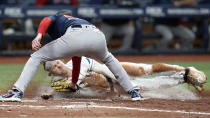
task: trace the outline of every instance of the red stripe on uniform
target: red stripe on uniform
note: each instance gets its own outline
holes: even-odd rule
[[[48,17],[45,17],[40,23],[38,29],[38,33],[41,33],[42,35],[43,38],[45,34],[52,21],[52,19]]]
[[[73,64],[72,75],[72,83],[76,84],[77,83],[80,71],[81,57],[73,56],[75,57],[72,57]]]

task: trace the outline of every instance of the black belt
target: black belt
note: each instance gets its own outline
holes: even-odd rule
[[[82,26],[80,25],[72,25],[71,28],[82,28]]]

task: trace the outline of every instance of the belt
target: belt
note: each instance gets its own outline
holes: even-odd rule
[[[71,25],[73,26],[69,26],[72,28],[97,28],[93,25]]]
[[[71,28],[82,28],[82,25],[72,25]]]

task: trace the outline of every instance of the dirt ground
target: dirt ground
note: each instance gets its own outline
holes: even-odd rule
[[[188,54],[186,55],[137,55],[133,56],[135,55],[129,56],[116,56],[116,57],[119,61],[132,62],[158,62],[175,61],[210,61],[210,54]],[[30,57],[0,57],[0,64],[5,64],[6,62],[6,64],[25,63],[28,59]],[[68,60],[70,59],[65,59]]]
[[[39,116],[43,117],[68,116],[125,116],[129,117],[152,118],[158,118],[163,117],[178,118],[182,117],[189,118],[210,118],[210,92],[197,93],[200,99],[198,100],[192,100],[154,99],[154,98],[142,100],[142,101],[133,102],[127,99],[114,99],[106,97],[96,97],[76,98],[49,100],[42,100],[35,96],[36,90],[26,91],[22,102],[0,102],[0,117],[23,117],[32,116],[34,117]],[[153,56],[152,54],[148,56],[116,56],[121,61],[144,62],[153,62],[176,61],[176,60],[183,61],[210,61],[210,55],[157,55]],[[0,63],[25,63],[28,57],[0,57]],[[6,92],[4,91],[0,91],[1,94]]]

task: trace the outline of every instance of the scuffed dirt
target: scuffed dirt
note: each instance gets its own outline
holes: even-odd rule
[[[39,97],[41,96],[37,96],[33,93],[37,93],[37,91],[30,90],[26,91],[26,92],[22,102],[0,102],[0,117],[16,117],[31,116],[35,117],[39,116],[43,117],[48,116],[48,117],[63,116],[121,116],[149,118],[169,117],[178,118],[182,117],[199,118],[210,118],[210,92],[196,93],[200,99],[198,100],[186,100],[162,99],[152,98],[134,102],[130,101],[129,98],[122,98],[122,96],[114,95],[110,93],[106,96],[88,97],[79,97],[67,98],[69,97],[61,98],[52,98],[48,100],[43,100]],[[7,91],[2,91],[0,93],[4,93]],[[122,95],[126,93],[122,93]]]
[[[11,102],[13,103],[0,103],[0,116],[14,117],[23,116],[46,116],[50,117],[61,116],[126,116],[130,117],[132,116],[145,118],[146,117],[157,117],[155,118],[164,117],[169,117],[178,118],[182,117],[209,118],[210,116],[210,94],[208,93],[200,93],[201,100],[189,100],[183,101],[177,100],[155,99],[149,99],[141,101],[134,102],[127,100],[118,100],[104,99],[82,98],[61,99],[59,100],[44,100],[30,101],[31,99],[28,102],[27,94],[21,103]],[[119,108],[95,108],[92,106],[100,106],[115,107]],[[177,110],[182,111],[186,112],[176,113]],[[197,112],[204,113],[209,113],[209,114],[200,114]],[[123,108],[137,108],[135,109],[125,109]],[[78,106],[83,106],[82,108],[78,108]],[[161,109],[163,111],[157,111]],[[74,107],[67,107],[72,106]]]

